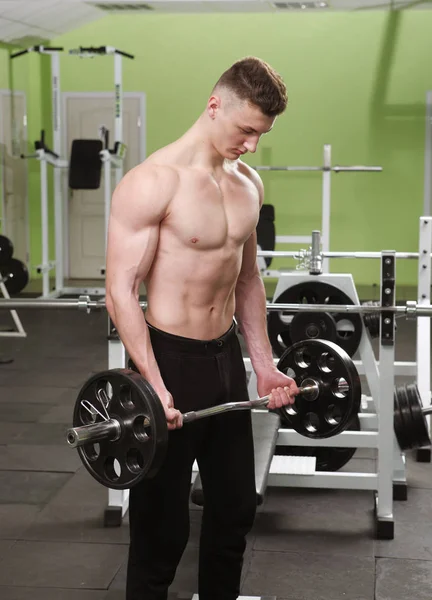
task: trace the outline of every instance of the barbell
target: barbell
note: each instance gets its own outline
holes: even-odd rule
[[[413,318],[424,316],[432,317],[432,304],[419,304],[415,301],[407,301],[405,305],[384,306],[380,305],[362,305],[354,304],[350,305],[336,304],[267,303],[266,307],[267,311],[285,311],[314,313],[319,312],[353,314],[361,314],[380,313],[384,312],[402,315]],[[93,300],[87,295],[82,295],[77,299],[25,299],[17,298],[0,300],[0,310],[21,309],[77,309],[89,313],[94,310],[102,310],[106,308],[105,299]],[[140,307],[146,309],[147,301],[139,301]]]
[[[127,369],[113,369],[96,374],[85,383],[78,395],[73,414],[73,427],[67,431],[67,442],[72,448],[76,448],[83,464],[94,478],[107,487],[114,489],[127,489],[145,479],[154,476],[164,461],[168,437],[166,418],[161,402],[152,386],[137,372]],[[302,435],[311,438],[329,438],[345,430],[360,409],[361,391],[360,379],[354,364],[346,352],[332,342],[324,340],[307,340],[295,344],[286,351],[278,363],[278,369],[294,378],[300,390],[293,404],[275,411],[289,416],[292,427]],[[259,399],[217,405],[198,411],[189,412],[183,415],[183,422],[187,424],[197,420],[239,410],[249,410],[267,405],[269,397],[265,396]]]

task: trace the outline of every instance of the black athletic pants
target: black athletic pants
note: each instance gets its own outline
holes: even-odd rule
[[[131,489],[129,502],[130,536],[126,600],[165,600],[189,536],[189,500],[192,467],[195,459],[198,463],[205,497],[200,542],[198,593],[200,600],[235,600],[240,592],[240,580],[247,534],[253,525],[256,508],[256,496],[253,443],[250,411],[238,411],[215,416],[184,425],[181,429],[169,432],[168,452],[162,467],[153,479],[145,480]],[[208,341],[200,341],[168,334],[149,326],[152,345],[165,385],[173,395],[175,407],[182,412],[204,408],[230,401],[248,400],[245,370],[240,345],[233,326],[219,339]]]

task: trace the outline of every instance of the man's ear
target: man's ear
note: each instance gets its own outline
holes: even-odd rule
[[[210,118],[214,119],[218,110],[220,109],[222,102],[220,95],[214,94],[212,94],[208,101],[207,107],[207,111],[210,117]]]

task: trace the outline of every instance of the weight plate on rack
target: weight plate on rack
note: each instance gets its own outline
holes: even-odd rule
[[[422,404],[420,395],[417,384],[406,384],[406,392],[412,419],[412,426],[413,426],[411,438],[412,444],[412,448],[419,448],[431,445],[431,441],[426,418],[422,410]]]
[[[354,304],[350,297],[333,285],[318,281],[306,281],[290,287],[283,292],[275,299],[273,303],[304,304],[335,304],[350,305]],[[298,340],[293,338],[293,333],[291,327],[294,322],[294,336],[298,335],[294,317],[299,314],[305,314],[300,311],[269,311],[268,318],[268,334],[273,349],[277,356],[281,356],[285,350]],[[362,320],[358,313],[330,313],[336,325],[336,336],[327,338],[324,334],[321,339],[329,339],[345,350],[349,356],[353,356],[358,348],[362,333]],[[330,335],[333,335],[333,330],[329,325],[328,330]],[[313,313],[307,313],[310,320]]]
[[[336,447],[323,447],[301,446],[276,446],[276,455],[295,456],[316,456],[316,471],[323,471],[334,472],[339,470],[349,462],[357,450],[355,447],[344,448]],[[356,415],[346,430],[360,431],[360,420]],[[291,427],[290,423],[286,420],[285,424],[282,420],[282,427]]]

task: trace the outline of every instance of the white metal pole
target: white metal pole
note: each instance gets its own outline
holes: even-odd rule
[[[42,259],[41,263],[43,288],[43,296],[46,297],[49,293],[49,275],[50,277],[49,268],[49,227],[48,204],[47,173],[47,163],[44,155],[40,160],[41,193],[41,223],[42,245]]]
[[[424,195],[424,204],[423,215],[431,215],[432,195],[432,91],[428,91],[426,95],[426,120],[425,143],[425,152]]]
[[[115,52],[114,59],[115,108],[115,133],[114,140],[123,143],[123,98],[122,75],[122,56]],[[108,355],[109,368],[123,368],[126,363],[126,354],[125,349],[120,339],[110,339],[108,345]],[[129,504],[129,490],[117,490],[109,489],[108,494],[108,506],[120,508],[122,517],[127,512]],[[105,186],[106,202],[105,206],[106,224],[107,229],[111,203],[111,178],[108,183],[105,178]],[[121,164],[115,167],[115,177],[116,185],[119,183],[123,175],[123,164],[121,160]],[[109,160],[106,164],[108,168],[109,178],[111,177],[110,163]]]
[[[379,357],[380,383],[378,410],[378,483],[377,516],[380,521],[393,520],[393,457],[394,429],[393,425],[394,415],[393,393],[394,389],[395,338],[395,317],[390,313],[381,313]],[[383,252],[381,271],[381,305],[386,306],[392,306],[395,302],[396,293],[394,281],[396,277],[395,268],[395,252]]]
[[[115,140],[113,141],[123,142],[123,93],[122,70],[122,56],[116,52],[114,55],[114,72],[115,94]],[[123,175],[123,162],[115,168],[115,173],[116,185],[119,183]]]
[[[324,167],[322,181],[322,217],[321,240],[323,252],[328,252],[330,249],[330,215],[331,209],[330,205],[331,197],[331,145],[328,144],[324,145],[323,163]],[[323,260],[322,267],[324,273],[329,273],[329,260],[324,258]]]
[[[61,173],[60,167],[54,167],[54,214],[55,236],[55,289],[58,293],[64,288],[64,246],[63,223],[63,199]],[[60,157],[62,152],[61,127],[61,109],[60,86],[60,61],[59,52],[53,52],[51,56],[52,107],[53,115],[52,127],[53,125],[53,151]]]
[[[108,226],[110,213],[111,197],[111,163],[109,159],[106,159],[103,164],[104,172],[104,206],[105,228],[105,255],[107,250]]]
[[[430,354],[431,332],[431,319],[428,317],[418,317],[417,322],[417,346],[416,350],[417,354],[416,358],[417,366],[417,384],[422,401],[423,406],[428,406],[431,402],[431,396],[430,391],[431,387],[430,380],[431,373]],[[418,280],[418,294],[417,301],[419,305],[425,305],[430,303],[431,271],[431,258],[430,253],[432,245],[432,217],[420,217],[419,247]],[[430,421],[430,416],[426,416],[429,423]]]

